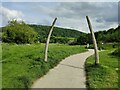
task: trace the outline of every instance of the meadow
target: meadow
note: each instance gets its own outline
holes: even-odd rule
[[[20,44],[22,45],[15,44],[11,44],[3,43],[2,46],[2,81],[2,87],[5,88],[30,88],[30,87],[35,80],[41,77],[46,74],[49,70],[50,69],[56,66],[60,61],[66,57],[70,56],[70,55],[82,52],[87,51],[84,46],[76,45],[78,46],[72,46],[60,44],[51,44],[49,45],[48,58],[48,62],[45,62],[44,59],[44,52],[45,44]]]
[[[2,87],[2,62],[1,64],[2,56],[2,48],[0,43],[0,90]]]
[[[118,78],[119,72],[118,67],[119,69],[118,61],[118,57],[112,55],[112,51],[113,53],[116,49],[117,48],[113,48],[112,45],[105,45],[105,50],[100,51],[100,65],[95,66],[94,63],[94,57],[95,59],[94,55],[90,57],[86,60],[86,67],[87,83],[87,87],[90,88],[107,88],[118,89],[119,85],[118,87]]]

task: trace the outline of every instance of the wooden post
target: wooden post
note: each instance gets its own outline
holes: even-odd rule
[[[52,24],[48,37],[46,42],[45,51],[45,60],[47,63],[48,53],[48,49],[50,38],[54,27],[55,21],[56,23],[57,18],[55,18]]]
[[[95,37],[94,33],[92,29],[92,25],[91,24],[88,16],[86,16],[86,17],[90,31],[90,32],[92,36],[94,48],[95,54],[95,65],[98,65],[99,63],[99,56],[98,49]]]

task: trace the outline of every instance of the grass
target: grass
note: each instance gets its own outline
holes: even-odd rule
[[[98,54],[100,54],[100,65],[96,66],[94,64],[94,56],[89,57],[86,61],[86,66],[85,64],[86,68],[87,82],[87,86],[90,90],[90,88],[110,88],[115,89],[116,87],[116,90],[119,86],[118,85],[118,74],[119,76],[118,72],[119,74],[118,67],[119,69],[118,64],[118,57],[112,56],[111,54],[115,49],[110,48],[107,50],[102,51]]]
[[[0,90],[1,90],[2,86],[2,62],[1,64],[2,58],[2,48],[0,43]]]
[[[102,45],[103,44],[98,44],[98,49],[101,50],[108,50],[114,48],[118,48],[119,46],[119,44],[117,43],[105,43]],[[89,48],[92,49],[94,49],[93,44],[91,44]]]
[[[57,44],[51,44],[49,45],[48,58],[48,63],[44,62],[44,44],[38,44],[26,45],[2,44],[2,60],[3,58],[2,67],[3,71],[2,72],[2,87],[5,88],[30,88],[30,87],[35,80],[41,77],[46,74],[49,70],[50,69],[56,66],[61,60],[70,55],[86,51],[86,49],[82,46],[72,46]]]

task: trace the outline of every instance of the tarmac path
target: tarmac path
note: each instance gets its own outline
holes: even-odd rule
[[[85,69],[84,64],[86,59],[90,56],[94,54],[94,50],[90,49],[86,52],[85,52],[78,54],[73,55],[66,58],[59,63],[56,67],[52,69],[45,75],[39,79],[35,81],[31,88],[86,88],[86,80]]]

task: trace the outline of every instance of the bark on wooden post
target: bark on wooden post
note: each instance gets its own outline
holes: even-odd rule
[[[94,48],[95,54],[95,65],[98,65],[99,63],[99,56],[98,49],[95,37],[94,33],[92,29],[92,25],[91,24],[88,16],[86,16],[86,17],[90,31],[90,32],[92,36]]]
[[[50,38],[54,27],[55,21],[56,23],[57,18],[55,18],[52,24],[48,37],[46,42],[45,51],[45,60],[47,63],[48,53],[48,49]]]

